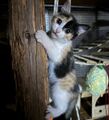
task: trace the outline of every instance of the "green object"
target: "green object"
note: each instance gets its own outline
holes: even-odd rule
[[[108,85],[108,77],[107,73],[104,68],[103,65],[97,65],[93,67],[92,67],[88,73],[86,77],[85,86],[85,90],[92,94],[93,95],[97,96],[102,95],[105,91]]]

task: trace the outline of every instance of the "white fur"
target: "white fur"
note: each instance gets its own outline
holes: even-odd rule
[[[49,57],[48,66],[49,64],[49,82],[52,83],[57,82],[57,79],[55,75],[54,70],[55,64],[60,62],[62,55],[61,57],[62,53],[62,50],[66,48],[65,47],[71,46],[72,42],[70,41],[65,40],[61,39],[57,39],[59,40],[49,38],[45,32],[41,30],[40,30],[38,31],[37,31],[35,35],[37,39],[37,41],[41,43],[44,47],[46,50]]]
[[[60,38],[63,38],[65,35],[65,33],[62,29],[64,25],[65,24],[58,25],[57,23],[53,23],[52,27],[53,33],[52,34],[52,38],[58,38],[56,37]]]
[[[46,119],[49,119],[51,112],[54,118],[60,116],[61,114],[65,113],[68,108],[68,105],[70,100],[71,95],[68,91],[64,90],[61,87],[60,89],[59,81],[55,75],[54,72],[54,68],[56,63],[60,62],[60,60],[62,56],[61,57],[62,53],[62,50],[66,48],[65,47],[71,46],[72,42],[68,41],[64,39],[57,39],[59,40],[54,39],[50,39],[44,31],[40,30],[35,33],[37,34],[35,34],[38,41],[39,42],[43,45],[46,50],[50,60],[49,61],[49,82],[51,83],[55,83],[55,85],[50,89],[51,91],[51,95],[52,95],[51,97],[54,103],[55,103],[55,107],[49,106],[48,107],[47,111],[50,112],[46,115]]]
[[[78,35],[80,35],[86,32],[86,30],[85,30],[81,27],[79,27],[78,30]]]
[[[47,111],[52,114],[53,118],[57,117],[66,112],[68,107],[69,101],[71,96],[69,92],[66,91],[61,89],[59,83],[56,83],[55,86],[53,86],[52,90],[51,88],[52,92],[52,98],[55,104],[55,107],[49,106],[48,107]],[[50,117],[49,116],[49,114],[47,114],[46,118]]]
[[[59,40],[55,39],[50,39],[46,33],[47,32],[45,32],[41,30],[40,30],[38,31],[37,31],[35,35],[37,39],[37,41],[41,43],[44,47],[45,48],[50,59],[52,61],[55,63],[60,62],[61,58],[61,54],[63,49],[66,47],[71,46],[72,43],[70,43],[72,42],[65,39],[57,39]]]
[[[79,110],[78,107],[74,107],[76,108],[77,120],[80,120]]]
[[[45,49],[48,55],[49,59],[48,63],[49,67],[49,82],[53,85],[49,87],[51,87],[50,90],[52,100],[55,106],[51,106],[49,105],[47,109],[46,119],[49,120],[52,113],[52,117],[55,118],[63,114],[68,112],[67,116],[68,114],[69,116],[71,112],[74,107],[76,106],[76,110],[78,108],[79,104],[76,104],[76,99],[74,98],[73,100],[73,94],[72,94],[68,91],[64,89],[63,90],[60,84],[60,81],[56,76],[54,72],[54,67],[55,67],[57,63],[61,63],[63,50],[65,50],[65,48],[71,47],[72,43],[71,41],[64,39],[66,34],[63,30],[63,26],[69,21],[73,18],[71,16],[68,20],[62,19],[64,20],[60,25],[57,23],[52,23],[51,30],[52,28],[51,34],[51,38],[42,30],[37,31],[35,35],[37,39],[37,41],[41,43]],[[67,8],[70,13],[70,9],[68,6]],[[83,32],[80,28],[80,33]],[[63,8],[62,8],[64,11],[65,13],[65,9]],[[65,3],[65,8],[66,8],[67,3],[66,5]],[[70,106],[70,110],[69,108]],[[79,102],[79,99],[78,100]]]
[[[49,80],[50,84],[53,84],[57,82],[57,78],[54,72],[55,64],[51,61],[49,60],[48,64],[49,66],[49,70],[48,68],[49,74]]]
[[[64,38],[65,34],[66,35],[65,31],[63,31],[63,28],[66,23],[71,20],[73,19],[71,17],[65,22],[66,21],[62,22],[59,26],[59,24],[54,22],[54,24],[53,22],[51,28],[52,26],[52,38],[56,38],[61,39],[59,38]]]
[[[36,35],[37,41],[41,43],[44,47],[46,50],[49,57],[49,62],[48,60],[49,66],[49,80],[50,84],[56,84],[51,87],[53,88],[50,88],[51,97],[54,103],[55,103],[55,107],[51,106],[48,106],[47,110],[48,114],[46,115],[46,119],[48,120],[50,117],[52,113],[53,118],[57,117],[66,112],[68,108],[69,104],[70,101],[72,96],[71,95],[69,92],[61,88],[60,87],[59,82],[60,82],[56,76],[54,72],[54,68],[57,63],[59,63],[62,57],[62,52],[64,48],[69,46],[70,47],[72,43],[71,41],[67,41],[66,39],[53,39],[49,38],[47,34],[45,34],[47,33],[41,30],[37,31],[35,35]],[[76,110],[78,110],[78,109],[80,105],[78,104],[75,105],[76,106]],[[76,103],[72,101],[72,105],[71,109],[72,109],[74,105]],[[80,91],[82,91],[81,87],[79,85]],[[78,118],[79,120],[79,116],[78,111],[77,112]],[[69,115],[71,111],[69,111],[68,115]],[[76,102],[79,103],[79,102],[80,101]]]

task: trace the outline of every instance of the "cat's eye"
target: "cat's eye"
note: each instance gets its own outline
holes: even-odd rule
[[[59,24],[59,26],[62,22],[62,21],[59,17],[57,20],[57,24]]]
[[[71,33],[71,29],[66,29],[66,31],[64,32],[68,33],[66,34]]]

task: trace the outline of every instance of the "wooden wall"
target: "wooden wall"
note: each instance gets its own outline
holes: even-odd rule
[[[104,7],[108,8],[109,6],[109,1],[107,0],[72,0],[72,5],[75,6],[97,6],[101,8],[106,8]],[[45,0],[45,3],[48,4],[53,4],[54,2],[54,0]],[[67,0],[59,0],[59,3],[62,4]]]
[[[12,58],[12,62],[14,73],[15,80],[16,84],[16,95],[17,115],[17,119],[20,120],[44,120],[44,112],[46,107],[48,95],[47,76],[47,67],[46,65],[47,61],[44,49],[37,43],[33,36],[34,33],[37,29],[44,28],[44,1],[42,0],[10,0],[9,17],[10,17],[9,22],[9,28],[11,52]]]

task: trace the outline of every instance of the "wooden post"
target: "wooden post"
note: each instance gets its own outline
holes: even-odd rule
[[[47,76],[47,68],[46,64],[47,60],[44,50],[40,44],[36,43],[36,40],[32,36],[37,29],[44,28],[44,21],[45,23],[44,14],[44,1],[42,0],[10,0],[10,6],[9,13],[10,11],[9,28],[9,33],[11,50],[12,58],[12,63],[16,84],[16,95],[17,115],[17,119],[20,120],[44,120],[44,112],[46,107],[48,95]]]

